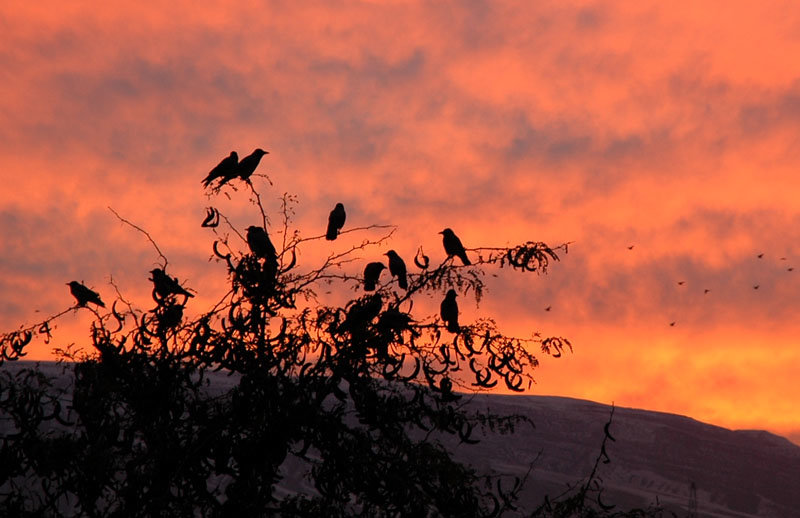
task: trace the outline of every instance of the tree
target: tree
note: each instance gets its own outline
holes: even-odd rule
[[[396,229],[374,226],[344,230],[338,233],[381,234],[329,256],[319,265],[307,267],[298,262],[298,251],[313,242],[326,243],[326,234],[305,238],[291,226],[296,198],[283,195],[279,229],[271,228],[259,193],[248,178],[225,188],[246,189],[262,223],[243,234],[212,206],[201,225],[214,233],[213,253],[231,288],[213,307],[189,317],[190,292],[167,273],[168,261],[148,233],[122,218],[152,241],[162,263],[151,278],[153,307],[143,312],[119,294],[108,312],[92,306],[70,308],[41,322],[1,336],[0,362],[21,359],[32,339],[52,340],[50,323],[71,309],[93,312],[88,353],[67,349],[60,351],[71,380],[67,387],[33,369],[0,372],[0,418],[13,421],[13,432],[3,436],[0,446],[0,514],[11,516],[260,516],[278,514],[285,516],[498,516],[512,510],[523,479],[482,474],[455,461],[441,440],[449,436],[465,443],[475,442],[476,428],[508,434],[527,419],[470,410],[463,404],[464,392],[488,390],[500,383],[517,392],[529,387],[538,361],[532,348],[557,357],[572,346],[565,337],[509,337],[489,318],[454,327],[433,314],[412,314],[415,299],[431,294],[441,297],[449,290],[480,299],[485,290],[484,272],[491,267],[511,268],[523,274],[543,274],[567,247],[529,241],[513,247],[466,249],[475,259],[470,266],[455,263],[450,255],[435,267],[420,248],[407,275],[408,289],[398,290],[392,275],[377,281],[376,291],[364,292],[361,277],[346,268],[380,256],[372,251],[390,240]],[[343,306],[326,303],[319,291],[329,285],[355,289],[356,296]],[[279,484],[289,472],[306,472],[311,489],[294,494],[282,492]],[[208,382],[213,371],[228,374],[233,388],[222,390]],[[257,246],[269,234],[280,237],[275,246]]]

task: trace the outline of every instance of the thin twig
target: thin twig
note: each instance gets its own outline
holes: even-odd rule
[[[163,261],[162,269],[166,269],[168,263],[167,259],[149,233],[142,228],[138,226],[130,221],[122,217],[110,206],[107,208],[121,221],[129,225],[145,235],[154,247]]]

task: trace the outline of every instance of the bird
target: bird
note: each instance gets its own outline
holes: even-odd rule
[[[447,326],[447,330],[453,333],[457,333],[459,330],[458,315],[458,306],[456,300],[457,294],[454,289],[449,289],[440,306],[440,316]]]
[[[627,247],[628,250],[632,250],[634,247],[634,245],[631,245]]]
[[[677,324],[676,323],[674,320],[672,323],[671,321],[669,325],[672,327],[673,327]]]
[[[165,273],[165,271],[161,268],[156,268],[149,272],[153,275],[150,279],[154,285],[154,292],[162,299],[172,295],[183,295],[188,298],[195,296],[182,287],[177,279]]]
[[[326,234],[326,239],[331,241],[336,239],[346,220],[346,213],[342,203],[337,203],[333,210],[329,213],[328,224]]]
[[[378,281],[382,270],[387,267],[382,262],[369,262],[364,269],[364,291],[372,291],[376,289],[376,284]]]
[[[794,267],[791,267],[787,268],[787,271],[792,272],[794,269]]]
[[[216,178],[222,178],[220,185],[235,177],[237,173],[238,161],[238,155],[236,151],[232,151],[229,156],[224,158],[216,167],[211,170],[208,174],[201,182],[207,188]]]
[[[247,242],[251,251],[256,257],[263,258],[273,265],[277,264],[277,255],[276,250],[269,237],[267,232],[264,228],[256,226],[249,226],[247,229]]]
[[[446,228],[439,233],[443,235],[443,245],[448,256],[449,257],[455,256],[459,257],[464,265],[469,265],[471,264],[468,258],[464,247],[460,240],[450,228]]]
[[[753,286],[754,291],[755,290],[758,290],[760,287],[761,286],[757,284]]]
[[[81,307],[86,307],[88,302],[94,303],[98,306],[105,308],[105,306],[98,293],[94,291],[77,281],[71,281],[66,284],[70,286],[70,292],[77,301],[77,305]]]
[[[683,285],[685,284],[685,281],[678,281],[677,284],[682,286]]]
[[[239,163],[235,174],[243,181],[249,181],[249,177],[253,174],[263,156],[269,153],[257,147],[250,155],[243,158]]]
[[[763,258],[764,254],[765,253],[760,253],[757,255],[757,259],[758,257],[759,259]]]
[[[704,288],[704,294],[708,294],[711,290],[706,288],[705,290]]]
[[[552,308],[552,306],[548,305],[545,309],[546,312],[550,312]]]
[[[407,276],[407,271],[406,266],[402,258],[393,250],[389,250],[385,255],[387,255],[389,259],[389,270],[392,276],[398,277],[398,284],[402,289],[406,290],[408,289]]]

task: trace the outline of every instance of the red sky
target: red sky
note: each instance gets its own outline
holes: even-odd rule
[[[210,237],[198,224],[212,202],[244,228],[255,216],[244,195],[207,200],[198,181],[234,148],[243,156],[259,146],[271,151],[260,166],[276,186],[260,184],[273,211],[283,191],[298,194],[297,225],[307,236],[322,233],[329,209],[339,200],[348,208],[348,226],[391,223],[400,226],[391,246],[409,259],[419,245],[439,253],[441,227],[453,227],[467,247],[507,245],[527,239],[575,243],[547,277],[500,275],[479,309],[467,298],[461,302],[465,315],[492,314],[510,332],[527,335],[533,330],[570,337],[576,353],[560,360],[543,359],[534,391],[684,414],[732,428],[765,428],[800,441],[800,380],[800,175],[800,8],[793,2],[694,2],[681,9],[665,2],[340,2],[236,2],[174,2],[145,9],[136,1],[93,5],[11,0],[0,5],[0,247],[0,328],[7,331],[72,305],[65,281],[79,278],[112,300],[111,275],[128,297],[147,305],[147,275],[159,259],[147,241],[108,212],[108,205],[149,231],[170,260],[170,271],[199,292],[195,305],[212,304],[221,268],[208,262]],[[77,341],[90,320],[80,312],[59,319],[59,338]],[[29,358],[49,358],[52,344],[31,346]]]

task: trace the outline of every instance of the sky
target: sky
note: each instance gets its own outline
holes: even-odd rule
[[[209,199],[199,182],[232,149],[244,156],[259,146],[267,151],[256,181],[270,213],[278,214],[283,193],[296,194],[295,223],[305,236],[322,234],[332,205],[342,201],[349,212],[346,227],[393,223],[398,229],[388,245],[365,253],[365,262],[393,247],[410,262],[419,245],[434,259],[443,253],[438,230],[451,226],[467,247],[511,245],[528,240],[573,244],[545,276],[507,273],[487,278],[489,292],[480,305],[461,297],[462,320],[491,315],[511,334],[565,335],[574,344],[574,353],[558,359],[542,357],[532,393],[568,396],[686,415],[726,427],[767,429],[800,443],[800,318],[800,63],[800,9],[795,2],[525,2],[475,1],[163,2],[154,8],[138,2],[7,2],[0,4],[0,329],[7,331],[67,309],[74,303],[64,282],[79,279],[113,301],[112,278],[126,298],[148,305],[148,273],[160,259],[147,238],[115,217],[108,207],[148,231],[169,260],[169,271],[195,290],[197,311],[210,307],[224,282],[223,267],[209,260],[213,236],[199,226],[209,205],[217,207],[241,228],[259,221],[243,190]],[[56,343],[30,345],[28,359],[51,359],[53,346],[85,338],[91,314],[70,311],[57,321]],[[299,259],[309,265],[328,250],[311,250]],[[325,246],[346,247],[346,239]]]

